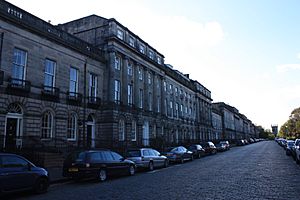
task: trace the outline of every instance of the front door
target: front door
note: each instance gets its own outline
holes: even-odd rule
[[[95,130],[94,126],[96,125],[93,124],[87,124],[87,136],[88,146],[92,148],[95,148]]]
[[[145,121],[143,127],[143,145],[145,146],[149,146],[149,122]]]
[[[6,133],[5,146],[7,150],[14,150],[16,147],[16,140],[18,123],[18,119],[16,118],[7,118],[6,127]]]

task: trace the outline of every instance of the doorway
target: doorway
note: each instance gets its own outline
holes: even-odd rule
[[[87,137],[88,147],[93,148],[95,148],[95,122],[94,118],[90,115],[88,116],[87,127]]]

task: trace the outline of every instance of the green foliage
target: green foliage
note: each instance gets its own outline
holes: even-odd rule
[[[288,120],[280,127],[279,135],[277,136],[291,139],[297,138],[300,138],[300,108],[297,108],[292,111],[290,116]]]

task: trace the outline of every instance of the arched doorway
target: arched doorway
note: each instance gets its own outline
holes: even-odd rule
[[[21,148],[22,146],[23,126],[23,111],[21,107],[18,103],[13,103],[9,105],[7,109],[7,113],[5,123],[5,137],[4,148],[9,151],[13,151],[17,148]]]
[[[93,148],[95,148],[95,121],[94,117],[90,114],[88,117],[87,122],[87,137],[88,147]]]

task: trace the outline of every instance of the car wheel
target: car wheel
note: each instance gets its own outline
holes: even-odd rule
[[[107,173],[105,169],[100,169],[98,175],[98,179],[100,182],[104,182],[107,178]]]
[[[182,156],[180,159],[180,163],[183,164],[184,162],[184,160]]]
[[[296,159],[296,163],[299,164],[300,164],[300,161],[297,155]]]
[[[192,162],[194,160],[194,156],[192,155],[190,159]]]
[[[135,167],[132,165],[130,165],[129,168],[129,175],[132,176],[135,174]]]
[[[40,178],[36,181],[34,189],[35,193],[39,194],[47,192],[49,186],[49,182],[48,179],[44,178]]]
[[[168,160],[165,160],[164,163],[164,168],[168,167],[169,163]]]
[[[154,170],[154,166],[152,160],[150,163],[149,161],[148,169],[149,171],[153,171]]]

